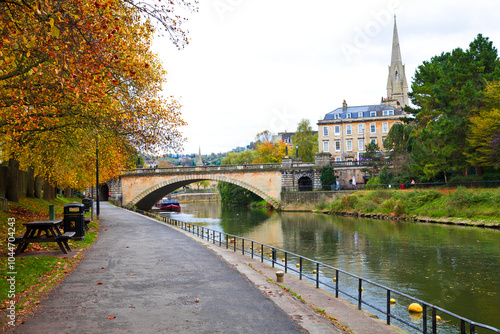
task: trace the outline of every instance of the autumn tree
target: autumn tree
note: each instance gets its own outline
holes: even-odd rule
[[[180,25],[185,20],[175,14],[175,2],[159,3],[155,6],[143,2],[129,1],[46,1],[13,1],[0,1],[0,138],[3,159],[18,160],[22,169],[31,167],[36,175],[59,187],[81,187],[91,184],[93,178],[96,148],[102,156],[101,179],[115,178],[126,165],[130,155],[137,150],[148,152],[180,149],[183,140],[178,128],[185,124],[180,116],[179,105],[175,99],[162,97],[161,88],[166,76],[159,60],[150,50],[154,29],[153,23],[162,26],[177,46],[181,47],[187,43],[187,38]],[[180,1],[189,8],[189,3]]]
[[[286,144],[282,141],[274,143],[267,141],[266,142],[258,144],[256,150],[256,154],[254,158],[253,163],[281,163],[282,159],[285,155],[286,151]]]
[[[410,155],[412,151],[414,140],[414,133],[415,129],[413,124],[395,123],[390,130],[383,142],[383,146],[386,151],[388,151],[388,155],[392,162],[392,164],[397,178],[402,170],[410,171],[409,163],[413,162]]]
[[[471,118],[470,136],[467,139],[473,149],[468,155],[470,164],[484,167],[489,166],[498,166],[494,158],[499,155],[498,146],[494,144],[496,139],[500,134],[500,108],[498,104],[500,100],[500,81],[496,81],[488,84],[485,91],[485,99],[486,107],[479,111],[477,115]]]

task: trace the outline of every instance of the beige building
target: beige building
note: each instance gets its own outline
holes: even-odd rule
[[[382,98],[381,104],[362,106],[350,106],[344,101],[343,106],[326,114],[323,120],[318,121],[318,130],[319,152],[330,153],[335,161],[350,161],[359,160],[365,151],[365,147],[371,142],[377,143],[382,150],[383,142],[393,124],[400,122],[400,118],[406,116],[403,109],[408,103],[408,88],[404,66],[402,62],[396,23],[395,20],[394,25],[392,52],[387,87],[387,98]]]

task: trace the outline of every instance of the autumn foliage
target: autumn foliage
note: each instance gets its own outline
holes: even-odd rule
[[[115,177],[126,167],[132,152],[178,151],[184,141],[178,128],[185,124],[181,117],[179,103],[172,97],[163,97],[162,88],[166,75],[158,58],[150,49],[152,39],[158,25],[168,32],[176,45],[181,48],[188,40],[180,25],[183,20],[175,14],[173,2],[140,2],[117,0],[43,0],[39,1],[21,0],[0,0],[0,139],[2,160],[14,159],[19,161],[22,169],[33,168],[36,175],[59,187],[81,187],[90,185],[95,178],[95,152],[99,146],[102,181]],[[189,9],[194,9],[192,4],[182,2]]]

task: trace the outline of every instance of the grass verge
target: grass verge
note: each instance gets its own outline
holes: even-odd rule
[[[80,250],[86,249],[93,244],[98,235],[99,224],[95,220],[89,224],[90,230],[85,233],[85,241],[70,240],[68,243],[73,251],[66,257],[47,256],[43,252],[60,249],[57,243],[42,243],[30,244],[25,253],[37,251],[44,256],[22,257],[15,257],[13,262],[8,262],[8,245],[7,241],[9,228],[8,222],[14,219],[15,223],[14,227],[16,236],[25,233],[24,223],[32,221],[49,219],[49,205],[54,205],[55,219],[63,219],[63,205],[73,202],[82,202],[78,199],[57,198],[51,201],[22,197],[18,203],[9,202],[9,207],[7,211],[0,211],[0,259],[0,268],[2,268],[0,276],[0,312],[2,319],[0,323],[0,331],[5,331],[9,326],[10,319],[6,316],[11,312],[6,308],[11,305],[11,301],[15,302],[16,319],[28,312],[37,305],[44,294],[59,284],[64,277],[70,272],[83,257],[82,253],[77,253],[75,257],[70,257]],[[8,280],[12,275],[15,279],[14,292]],[[7,274],[12,272],[16,274]]]
[[[448,190],[386,190],[358,191],[340,198],[331,203],[322,203],[317,209],[333,212],[379,213],[397,217],[402,216],[416,216],[436,218],[456,218],[474,221],[487,221],[493,223],[500,223],[500,189],[467,189],[462,186],[456,189]]]

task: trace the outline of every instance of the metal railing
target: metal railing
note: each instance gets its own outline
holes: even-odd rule
[[[214,244],[257,259],[283,269],[285,273],[289,272],[298,276],[300,280],[305,279],[315,284],[316,288],[322,288],[328,291],[333,291],[337,298],[341,294],[354,300],[359,310],[365,305],[383,315],[387,324],[390,325],[392,319],[421,333],[437,333],[438,325],[443,325],[454,334],[459,330],[459,334],[476,334],[478,329],[483,329],[490,333],[500,333],[500,329],[473,321],[421,300],[372,281],[320,262],[262,243],[249,239],[206,228],[201,226],[176,220],[145,211],[137,210],[136,211],[182,229]],[[412,302],[420,303],[422,307],[421,320],[419,325],[410,319],[410,313],[406,313],[406,319],[402,319],[405,315],[390,311],[393,306],[392,300],[396,295]],[[437,312],[454,318],[457,328],[450,328],[450,324],[439,321],[437,316]],[[375,298],[363,298],[365,287]]]
[[[6,198],[2,197],[0,197],[0,199],[2,202],[2,211],[7,211],[8,207],[8,200]]]

